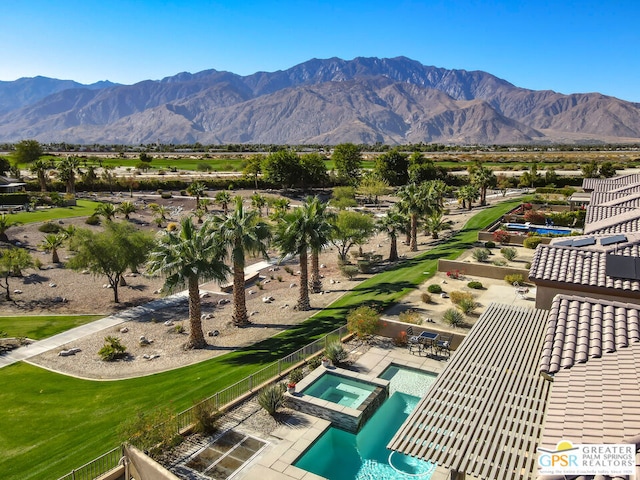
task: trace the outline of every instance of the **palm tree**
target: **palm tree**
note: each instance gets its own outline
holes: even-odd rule
[[[109,203],[101,203],[95,208],[94,215],[103,216],[107,220],[112,220],[115,216],[116,212],[116,208],[113,204]]]
[[[397,244],[397,237],[399,233],[403,233],[407,231],[407,217],[401,213],[399,207],[395,206],[388,210],[387,215],[379,219],[377,226],[378,231],[386,233],[390,240],[389,262],[396,262],[399,258]]]
[[[258,212],[259,216],[262,216],[262,209],[267,203],[267,202],[264,196],[258,193],[256,193],[251,196],[251,201],[252,205]]]
[[[179,232],[165,232],[157,238],[156,243],[149,257],[148,264],[149,273],[160,273],[166,276],[164,287],[165,291],[172,291],[179,286],[188,285],[190,336],[186,348],[204,348],[207,344],[203,333],[201,317],[201,304],[199,286],[200,280],[215,280],[222,283],[226,278],[229,272],[229,267],[223,263],[224,251],[214,233],[209,220],[198,230],[189,217],[183,217]]]
[[[312,293],[320,293],[322,290],[322,282],[319,267],[319,255],[323,248],[327,246],[330,242],[332,227],[331,216],[326,210],[327,204],[320,201],[321,200],[317,197],[307,197],[303,208],[308,209],[308,217],[315,224],[310,228],[310,232],[309,244],[311,248],[311,277],[309,286]]]
[[[274,210],[272,217],[272,219],[276,220],[284,216],[287,212],[290,206],[290,201],[285,198],[277,198],[272,203]]]
[[[71,195],[75,194],[75,188],[76,172],[78,171],[80,163],[78,159],[74,157],[67,157],[58,164],[58,170],[60,179],[66,183],[66,193]]]
[[[51,252],[52,256],[52,263],[60,263],[58,252],[58,250],[64,243],[67,238],[65,234],[53,234],[53,233],[45,236],[40,246],[40,249],[46,252]]]
[[[108,183],[110,193],[113,193],[113,185],[115,178],[115,166],[111,165],[107,165],[103,167],[103,170],[101,176],[104,181]]]
[[[479,197],[479,193],[478,188],[474,185],[465,185],[460,187],[457,194],[458,200],[462,202],[462,208],[465,208],[465,204],[468,208],[468,210],[472,210],[472,203]]]
[[[206,194],[206,187],[204,183],[196,181],[190,184],[187,188],[187,193],[192,196],[196,196],[196,201],[195,210],[198,210],[200,207],[200,198]]]
[[[259,254],[267,259],[267,242],[271,234],[267,224],[259,220],[257,212],[243,209],[242,197],[236,197],[234,210],[229,215],[212,217],[212,225],[216,232],[217,241],[230,254],[233,272],[233,294],[234,310],[232,318],[233,322],[236,326],[245,326],[249,324],[246,305],[245,288],[245,260],[246,254]]]
[[[130,214],[135,213],[137,209],[134,203],[129,201],[122,201],[117,208],[117,211],[123,214],[126,220],[130,220]]]
[[[469,168],[470,178],[471,184],[479,188],[481,205],[486,205],[486,197],[488,188],[496,185],[497,181],[496,177],[491,170],[483,166],[478,162],[477,164]]]
[[[40,188],[41,192],[46,192],[47,190],[46,175],[47,171],[50,167],[48,162],[40,158],[39,158],[30,165],[30,169],[31,173],[36,174]]]
[[[430,232],[433,239],[439,239],[439,232],[446,229],[450,229],[452,226],[452,221],[444,219],[444,215],[442,211],[435,211],[430,215],[425,218],[425,228]]]
[[[305,311],[310,309],[309,291],[308,284],[308,252],[311,247],[311,241],[312,231],[316,224],[316,220],[310,217],[313,211],[309,206],[309,203],[305,202],[300,208],[297,208],[282,218],[277,228],[274,243],[280,251],[282,257],[292,254],[299,254],[300,266],[299,298],[296,307],[297,310]]]
[[[439,185],[430,180],[419,185],[412,183],[401,188],[398,192],[400,199],[400,211],[410,217],[410,251],[417,251],[417,235],[419,218],[441,208],[441,195]]]
[[[0,215],[0,242],[10,242],[6,233],[8,229],[20,223],[16,222],[11,222],[8,216],[4,213]]]
[[[231,196],[229,192],[224,190],[218,192],[215,197],[215,202],[221,205],[224,214],[226,215],[228,211],[228,205],[231,201]]]

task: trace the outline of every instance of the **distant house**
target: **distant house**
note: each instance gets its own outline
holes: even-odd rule
[[[16,179],[12,179],[4,176],[0,176],[0,193],[14,193],[26,190],[25,189],[26,183],[20,182]]]
[[[554,298],[558,294],[578,295],[640,304],[640,276],[636,276],[635,269],[636,261],[640,262],[640,234],[582,236],[554,239],[549,245],[539,245],[535,252],[529,272],[529,279],[536,284],[536,308],[550,309]],[[627,265],[631,268],[622,269],[619,264]]]

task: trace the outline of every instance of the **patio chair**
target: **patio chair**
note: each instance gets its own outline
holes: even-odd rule
[[[512,283],[515,288],[515,292],[517,297],[521,299],[527,299],[529,291],[529,290],[526,286],[520,285],[517,281]]]
[[[441,336],[436,342],[435,349],[437,354],[445,354],[450,357],[451,349],[451,344],[453,336],[449,335],[450,336]]]
[[[410,353],[413,353],[415,348],[420,354],[423,346],[418,336],[414,333],[412,325],[406,328],[407,338],[407,346]]]

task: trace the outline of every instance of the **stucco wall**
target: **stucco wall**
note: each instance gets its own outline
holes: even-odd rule
[[[471,263],[440,259],[438,262],[438,271],[443,272],[458,270],[467,275],[503,280],[506,275],[521,274],[525,282],[528,278],[529,272],[527,269],[523,269],[511,267],[505,267],[488,264],[478,263]]]

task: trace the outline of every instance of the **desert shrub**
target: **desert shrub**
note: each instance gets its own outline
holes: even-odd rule
[[[360,272],[358,266],[349,264],[345,264],[340,266],[340,270],[343,275],[347,277],[351,280]]]
[[[169,222],[171,223],[168,223],[166,229],[168,232],[172,232],[177,230],[178,226],[177,223],[173,222]]]
[[[182,189],[181,191],[180,189],[180,195],[183,196],[187,196],[187,194],[186,190]]]
[[[495,248],[496,246],[495,242],[491,241],[486,241],[484,245],[487,249]]]
[[[283,280],[282,276],[278,275],[276,278],[278,282],[282,282]]]
[[[175,324],[173,331],[178,334],[181,334],[185,332],[185,329],[182,323]]]
[[[522,274],[509,274],[511,275],[506,275],[504,278],[505,282],[511,285],[512,285],[517,282],[517,283],[521,284],[523,282],[523,278]]]
[[[284,404],[284,394],[285,390],[283,384],[272,384],[261,389],[258,395],[258,403],[269,415],[274,416],[279,408]]]
[[[482,289],[483,287],[482,283],[478,281],[472,281],[468,283],[467,286],[472,289]]]
[[[98,216],[96,215],[92,215],[86,218],[85,222],[88,225],[94,226],[100,224],[100,220]]]
[[[292,268],[288,266],[284,266],[284,271],[291,275],[294,275],[293,269]]]
[[[157,189],[156,192],[157,195],[162,195],[163,193],[163,189]]]
[[[168,199],[172,198],[172,194],[169,192],[165,193],[162,193],[161,196],[162,199]]]
[[[508,261],[512,261],[516,258],[518,254],[516,249],[512,247],[505,247],[501,248],[500,252],[504,258]]]
[[[525,265],[525,269],[530,269],[531,267],[531,262],[526,262]]]
[[[443,316],[443,320],[449,325],[455,327],[461,326],[464,322],[464,317],[463,313],[458,310],[454,308],[449,308],[444,312]]]
[[[304,377],[304,373],[302,369],[303,368],[298,367],[293,370],[289,373],[289,382],[295,384],[302,380]]]
[[[367,338],[375,334],[380,328],[380,314],[374,309],[368,306],[361,306],[350,311],[347,316],[347,328],[350,333],[355,333],[358,338],[362,339]]]
[[[494,241],[499,243],[502,244],[507,244],[511,241],[511,236],[507,231],[503,230],[498,230],[494,232],[493,233],[493,237]]]
[[[398,317],[399,321],[404,322],[402,323],[418,324],[422,323],[422,318],[421,314],[417,311],[413,310],[407,310],[400,313]]]
[[[490,252],[485,248],[477,248],[473,250],[472,255],[475,260],[479,262],[485,262],[488,260]]]
[[[358,260],[357,265],[358,268],[360,272],[366,274],[371,272],[371,262],[366,260]]]
[[[210,400],[209,400],[196,403],[193,408],[193,412],[195,419],[194,431],[198,433],[211,434],[216,431],[216,422],[222,415],[220,411],[214,406]]]
[[[38,270],[42,269],[43,265],[43,262],[39,259],[41,258],[35,258],[33,261],[33,267]]]
[[[434,294],[438,294],[442,293],[442,289],[440,285],[436,284],[432,284],[427,287],[427,291],[430,293]]]
[[[330,359],[333,364],[337,366],[341,364],[347,360],[348,356],[348,352],[344,348],[341,342],[333,342],[328,344],[325,350],[325,356]]]
[[[61,228],[59,225],[51,222],[46,222],[39,226],[38,229],[39,231],[47,234],[51,233],[55,234],[60,232]]]
[[[176,417],[168,408],[142,412],[141,410],[136,416],[129,416],[120,430],[123,440],[129,442],[141,450],[145,451],[153,458],[157,459],[164,450],[170,447],[178,445],[182,438],[178,433]]]
[[[316,356],[308,359],[307,362],[308,367],[313,370],[321,365],[321,356]]]
[[[396,336],[393,340],[394,345],[397,346],[406,346],[407,342],[407,335],[406,331],[401,331],[398,336]]]
[[[456,302],[456,307],[460,309],[464,314],[468,314],[473,312],[478,305],[473,299],[463,298],[457,304]]]
[[[463,301],[473,300],[473,295],[469,292],[456,291],[452,291],[449,295],[452,303],[456,304],[456,305]]]
[[[524,239],[523,244],[524,247],[530,249],[535,249],[541,242],[542,244],[542,237],[533,236],[532,237],[528,237]]]
[[[424,292],[421,293],[421,298],[422,302],[426,303],[430,303],[431,301],[431,294]]]
[[[507,265],[507,261],[504,259],[496,259],[492,261],[492,264],[496,266],[505,266]]]
[[[262,282],[259,281],[255,283],[256,287],[260,290],[263,290],[264,288],[264,286]]]
[[[103,361],[114,361],[118,359],[123,358],[126,354],[126,347],[122,345],[119,338],[110,336],[105,337],[105,343],[102,348],[98,351],[98,355],[100,356]]]

